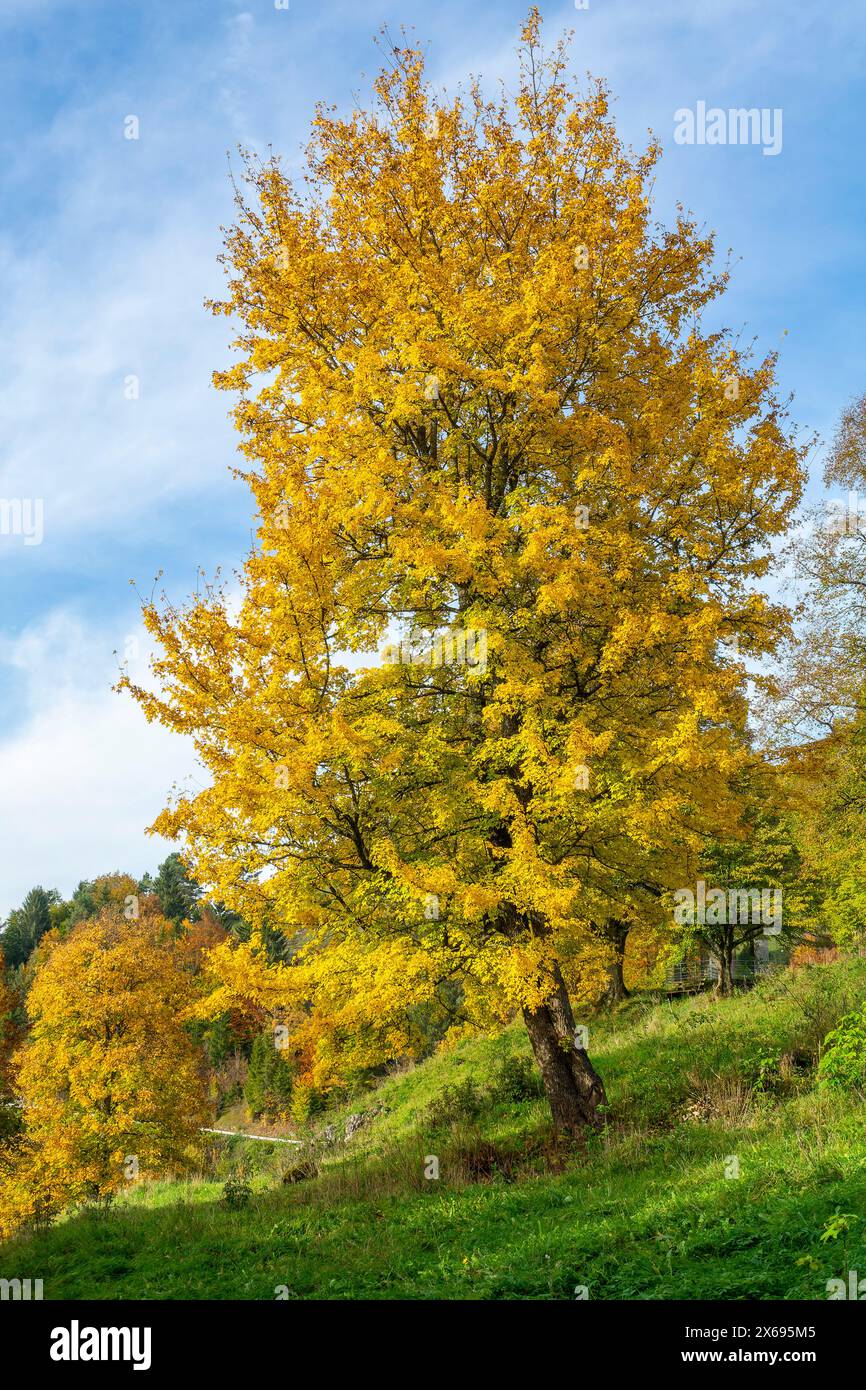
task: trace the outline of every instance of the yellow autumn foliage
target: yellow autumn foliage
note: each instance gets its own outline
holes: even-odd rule
[[[133,922],[106,908],[99,918],[78,924],[64,940],[55,931],[42,939],[35,978],[27,1000],[30,1030],[14,1061],[14,1087],[23,1107],[24,1135],[0,1161],[0,1234],[6,1235],[24,1223],[46,1219],[72,1204],[108,1199],[132,1178],[183,1169],[207,1115],[206,1089],[197,1052],[182,1023],[195,997],[195,982],[180,960],[168,924],[151,911]]]
[[[478,1028],[543,1005],[558,965],[579,1000],[598,997],[607,958],[594,926],[612,912],[653,923],[658,891],[679,882],[704,833],[737,817],[729,785],[746,764],[744,666],[720,657],[720,644],[734,636],[755,656],[773,649],[788,618],[759,588],[802,487],[802,459],[775,391],[773,357],[757,362],[701,320],[726,283],[714,267],[712,242],[684,212],[667,228],[653,223],[649,193],[659,148],[635,155],[618,140],[602,83],[581,92],[569,82],[565,49],[544,52],[535,11],[524,29],[517,96],[490,103],[477,87],[446,100],[429,89],[420,52],[397,49],[376,83],[373,109],[316,113],[304,182],[294,186],[277,160],[249,162],[225,256],[229,292],[213,309],[235,323],[237,360],[215,380],[234,394],[243,471],[258,510],[258,539],[243,569],[240,601],[216,583],[185,605],[149,602],[143,615],[157,647],[153,688],[123,680],[149,717],[193,740],[211,784],[177,796],[155,828],[184,840],[198,879],[255,925],[278,924],[300,947],[289,964],[270,965],[254,940],[213,952],[213,1011],[250,998],[291,1019],[307,1083],[326,1085],[350,1070],[412,1049],[413,1010],[445,1008],[443,990],[459,987],[453,1025]]]

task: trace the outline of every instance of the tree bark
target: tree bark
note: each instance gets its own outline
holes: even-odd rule
[[[719,951],[717,957],[719,968],[719,977],[717,985],[717,994],[727,996],[733,992],[733,948],[724,945]]]
[[[608,968],[608,985],[603,998],[605,1003],[611,1006],[621,1002],[628,997],[629,992],[625,985],[623,972],[625,950],[630,924],[616,919],[611,919],[606,922],[601,934],[614,950],[614,956]]]
[[[535,1057],[538,1064],[557,1133],[578,1136],[588,1128],[598,1129],[603,1121],[602,1107],[606,1107],[606,1096],[603,1082],[593,1066],[584,1048],[578,1045],[572,1009],[560,970],[555,966],[553,992],[542,1005],[535,1009],[524,1008],[523,1015]]]

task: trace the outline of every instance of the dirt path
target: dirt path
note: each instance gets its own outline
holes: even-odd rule
[[[242,1137],[263,1142],[280,1143],[294,1145],[302,1145],[303,1141],[299,1140],[263,1135],[259,1135],[224,1129],[206,1128],[202,1128],[200,1132],[224,1135],[231,1137]]]

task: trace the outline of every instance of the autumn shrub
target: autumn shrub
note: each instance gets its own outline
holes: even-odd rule
[[[290,1107],[290,1116],[297,1126],[304,1126],[312,1119],[323,1112],[327,1104],[327,1097],[322,1091],[299,1079],[293,1084]]]
[[[107,1200],[135,1178],[177,1173],[191,1165],[209,1114],[199,1055],[185,1029],[183,1016],[194,1000],[193,978],[182,968],[166,920],[154,912],[129,922],[107,908],[96,920],[78,923],[65,939],[51,931],[40,942],[35,978],[26,1002],[31,1028],[13,1063],[15,1090],[21,1099],[25,1133],[0,1174],[0,1230],[37,1223],[66,1208]]]
[[[800,944],[790,953],[789,968],[793,971],[813,965],[822,965],[835,963],[842,958],[838,947],[817,947],[812,945]]]

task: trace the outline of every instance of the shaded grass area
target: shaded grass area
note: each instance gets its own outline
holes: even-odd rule
[[[283,1187],[262,1173],[242,1211],[223,1207],[220,1182],[159,1183],[135,1188],[108,1213],[85,1213],[1,1249],[0,1276],[43,1278],[47,1298],[305,1299],[570,1299],[584,1285],[591,1299],[817,1299],[826,1297],[826,1280],[866,1266],[866,1109],[859,1098],[815,1089],[810,1065],[835,1018],[866,994],[866,972],[859,961],[795,972],[726,1002],[700,998],[670,1004],[634,999],[612,1019],[590,1024],[591,1049],[605,1075],[612,1105],[608,1129],[581,1150],[553,1151],[543,1102],[505,1103],[494,1091],[501,1058],[526,1048],[516,1028],[491,1039],[469,1041],[381,1084],[364,1102],[384,1107],[350,1146],[337,1146],[314,1181]],[[486,1098],[481,1111],[469,1121],[436,1130],[425,1117],[443,1088],[470,1076]],[[439,1179],[423,1176],[431,1155],[439,1158]],[[231,1140],[235,1156],[243,1158],[243,1141]]]

